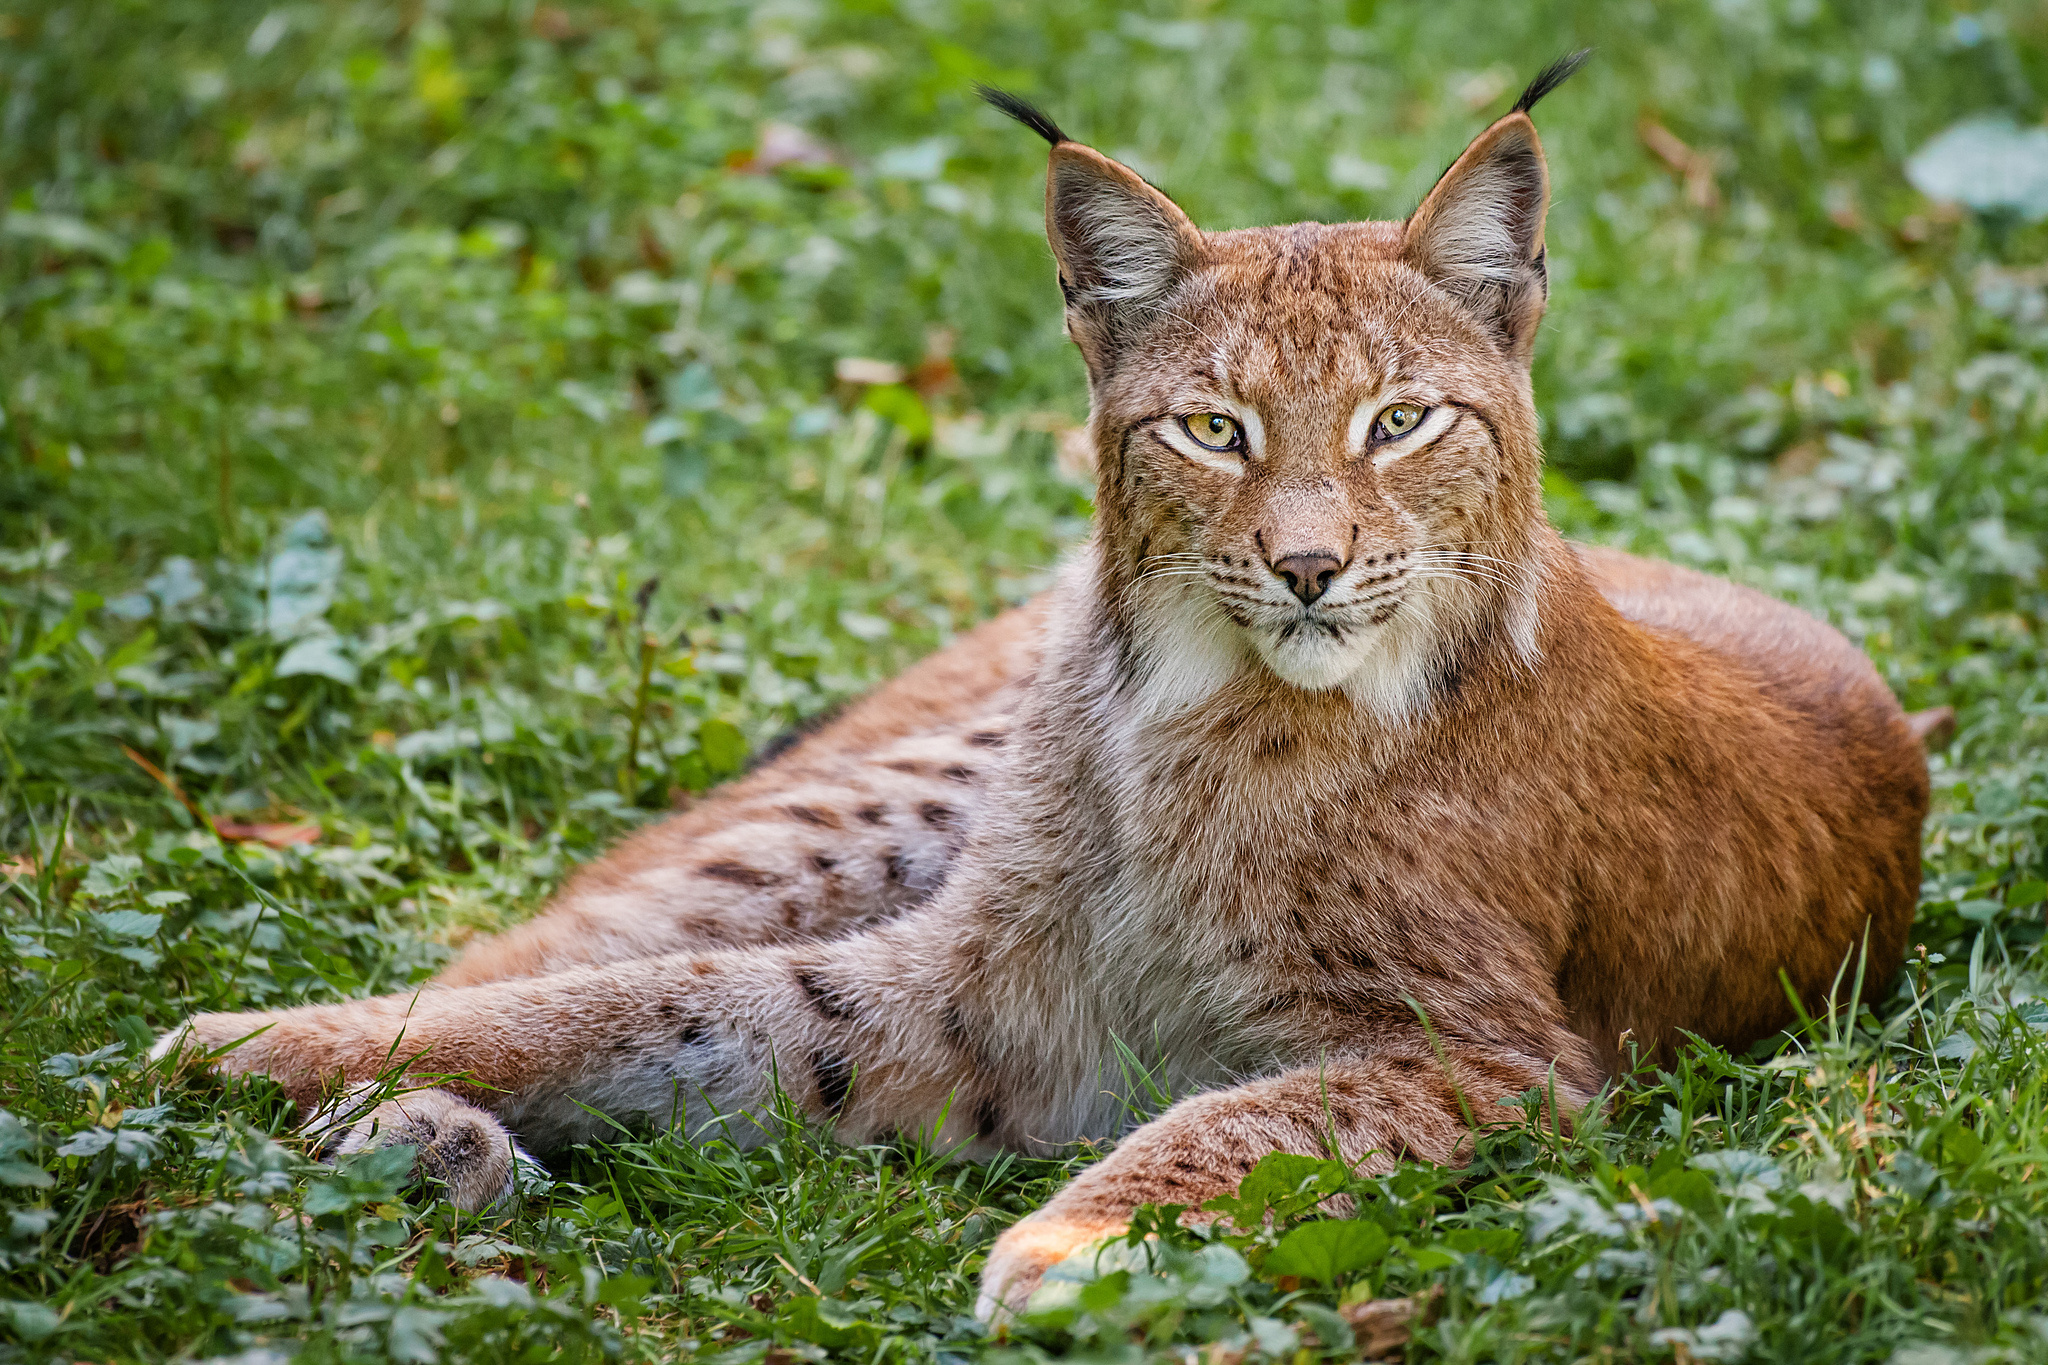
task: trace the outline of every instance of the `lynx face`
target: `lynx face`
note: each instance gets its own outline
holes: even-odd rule
[[[1304,224],[1209,234],[1197,230],[1168,198],[1118,163],[1069,141],[1054,144],[1047,217],[1073,336],[1089,365],[1100,476],[1098,516],[1110,597],[1126,605],[1134,642],[1182,698],[1256,663],[1290,685],[1314,691],[1340,687],[1386,720],[1400,723],[1421,707],[1471,639],[1503,631],[1527,660],[1535,654],[1539,462],[1526,364],[1545,296],[1541,226],[1548,188],[1533,127],[1519,110],[1480,136],[1407,223]]]
[[[1376,233],[1308,225],[1279,235],[1232,233],[1206,239],[1210,263],[1182,288],[1138,362],[1109,377],[1102,397],[1122,428],[1124,499],[1146,549],[1137,568],[1141,593],[1155,579],[1179,585],[1179,611],[1223,618],[1273,674],[1301,688],[1349,687],[1366,700],[1415,687],[1454,634],[1502,588],[1520,589],[1533,478],[1500,443],[1498,413],[1520,401],[1519,369],[1410,268],[1374,252]],[[1289,279],[1306,253],[1314,253],[1320,278],[1305,287]]]

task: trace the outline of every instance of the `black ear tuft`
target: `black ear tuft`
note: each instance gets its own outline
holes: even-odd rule
[[[1514,112],[1528,112],[1543,98],[1576,73],[1592,54],[1593,49],[1585,48],[1561,58],[1554,62],[1537,76],[1524,91],[1513,108]]]
[[[1474,140],[1430,192],[1405,225],[1403,257],[1484,324],[1507,355],[1526,366],[1547,297],[1543,229],[1549,194],[1547,172],[1534,123],[1519,109],[1499,119]]]
[[[991,106],[1028,127],[1054,146],[1071,141],[1050,117],[1024,99],[1008,92],[977,82],[975,88],[979,96]]]

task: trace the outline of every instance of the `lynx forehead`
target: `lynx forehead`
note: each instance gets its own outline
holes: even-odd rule
[[[259,1015],[201,1015],[186,1028],[225,1071],[269,1073],[331,1129],[336,1151],[403,1140],[467,1203],[485,1202],[515,1177],[508,1129],[538,1146],[568,1145],[615,1119],[746,1139],[781,1087],[808,1115],[854,1141],[924,1131],[977,1155],[1120,1136],[1117,1147],[990,1248],[981,1312],[1022,1305],[1052,1263],[1123,1227],[1141,1203],[1202,1207],[1273,1150],[1335,1155],[1375,1173],[1408,1156],[1456,1162],[1494,1102],[1538,1089],[1574,1113],[1596,1103],[1623,1036],[1662,1052],[1688,1034],[1736,1048],[1788,1022],[1787,986],[1813,1006],[1859,954],[1874,982],[1895,972],[1915,899],[1927,780],[1914,726],[1853,645],[1789,606],[1699,574],[1562,541],[1543,519],[1528,359],[1544,304],[1544,164],[1527,108],[1575,64],[1566,61],[1474,142],[1406,222],[1200,232],[1162,193],[1011,98],[994,97],[1051,141],[1047,220],[1070,330],[1088,369],[1099,476],[1097,531],[1050,591],[923,663],[737,784],[585,868],[541,918],[467,952],[430,991]],[[1128,1040],[1146,1041],[1185,1100],[1128,1134]],[[452,1090],[380,1103],[371,1081],[395,1062]]]

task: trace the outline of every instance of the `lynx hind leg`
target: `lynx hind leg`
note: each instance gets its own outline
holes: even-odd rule
[[[416,1175],[437,1182],[449,1201],[466,1212],[483,1212],[507,1201],[516,1191],[522,1165],[538,1168],[534,1159],[518,1147],[510,1134],[491,1114],[441,1089],[419,1089],[379,1101],[380,1084],[371,1083],[353,1088],[313,1118],[306,1128],[321,1156],[331,1159],[400,1144],[417,1148]]]
[[[895,918],[927,901],[947,880],[1008,734],[1008,716],[990,716],[965,725],[908,736],[855,759],[777,774],[767,770],[691,812],[634,836],[579,873],[538,918],[470,948],[437,978],[438,985],[469,986],[585,966],[708,949],[780,945],[836,938]]]

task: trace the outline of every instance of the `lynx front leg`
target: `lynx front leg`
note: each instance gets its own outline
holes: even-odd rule
[[[270,1074],[309,1112],[334,1091],[392,1071],[442,1079],[446,1090],[492,1113],[520,1137],[545,1150],[592,1135],[602,1126],[587,1109],[619,1120],[698,1126],[715,1117],[763,1110],[777,1083],[811,1115],[854,1137],[931,1127],[958,1092],[982,1086],[969,1056],[949,1043],[943,997],[955,935],[937,915],[920,915],[866,935],[825,944],[657,958],[518,980],[273,1013],[201,1015],[184,1026],[193,1042],[213,1050],[248,1037],[216,1063],[225,1072]],[[955,1118],[940,1140],[968,1141],[976,1136],[971,1119]],[[976,1113],[976,1095],[963,1094],[952,1113]]]
[[[1145,1203],[1197,1206],[1234,1188],[1261,1158],[1272,1151],[1339,1157],[1365,1173],[1385,1172],[1404,1156],[1449,1163],[1460,1159],[1470,1134],[1467,1113],[1481,1121],[1499,1112],[1493,1101],[1553,1083],[1551,1064],[1534,1058],[1450,1043],[1440,1054],[1426,1039],[1398,1040],[1364,1058],[1351,1058],[1189,1098],[1132,1134],[1105,1160],[1085,1171],[1037,1212],[1015,1225],[997,1241],[984,1270],[976,1315],[985,1321],[1022,1309],[1047,1269],[1088,1244],[1125,1231],[1132,1210]],[[1564,1034],[1554,1075],[1560,1109],[1581,1109],[1599,1084],[1582,1044]]]

